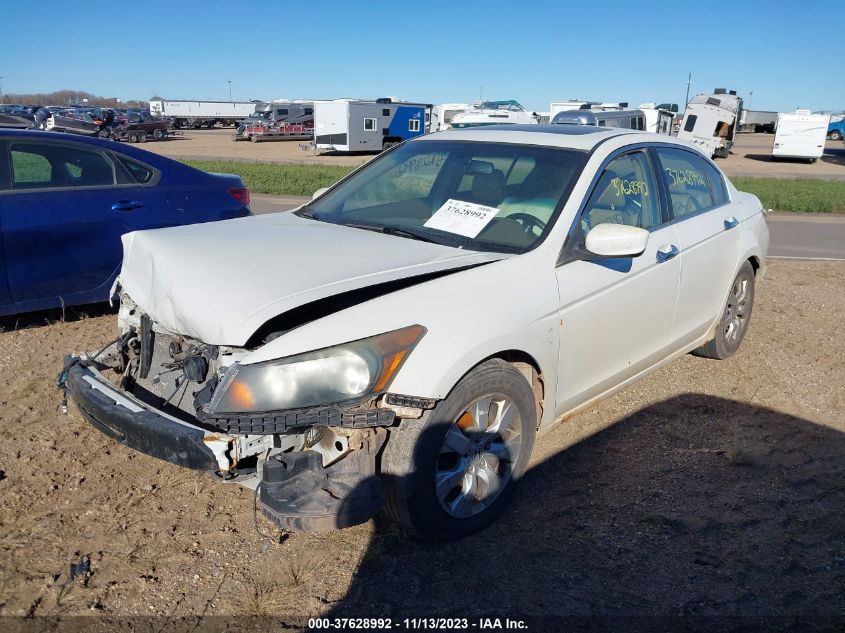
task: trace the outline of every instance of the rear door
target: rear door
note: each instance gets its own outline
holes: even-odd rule
[[[134,181],[125,167],[111,154],[96,146],[78,143],[34,138],[30,140],[11,139],[6,149],[10,165],[10,188],[0,196],[0,223],[3,227],[4,258],[12,303],[37,302],[53,299],[55,304],[104,300],[119,267],[122,255],[121,234],[144,226],[149,199],[146,188]]]
[[[697,152],[676,147],[658,147],[653,150],[660,166],[661,177],[668,193],[670,215],[680,241],[681,277],[677,308],[673,330],[675,338],[684,343],[692,341],[704,335],[721,310],[737,268],[740,249],[739,217],[732,205],[721,173]]]

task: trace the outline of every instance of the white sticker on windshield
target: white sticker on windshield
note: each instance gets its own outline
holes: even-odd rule
[[[458,200],[448,199],[431,217],[423,226],[436,229],[470,238],[475,238],[493,218],[500,209]]]

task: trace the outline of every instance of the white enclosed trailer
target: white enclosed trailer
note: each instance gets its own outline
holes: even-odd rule
[[[368,151],[381,151],[404,141],[428,133],[431,122],[431,104],[396,102],[386,98],[374,101],[343,99],[328,101],[316,101],[314,105],[314,144],[317,149],[325,149],[343,152]]]
[[[256,111],[256,106],[263,102],[205,101],[183,100],[161,100],[150,100],[149,108],[152,115],[171,118],[175,127],[196,128],[204,126],[211,127],[218,123],[226,125],[233,125],[243,118],[248,117]]]
[[[782,113],[778,114],[772,152],[772,157],[805,159],[814,162],[823,155],[830,115],[824,114],[813,114],[808,110],[797,110],[793,113]]]

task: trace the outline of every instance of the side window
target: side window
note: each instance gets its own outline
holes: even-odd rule
[[[412,132],[418,132],[420,129],[420,120],[418,119],[410,119],[409,122],[409,131]]]
[[[115,169],[110,159],[101,152],[60,144],[28,143],[11,143],[10,148],[13,171],[12,188],[107,186],[115,184]]]
[[[364,118],[364,131],[374,131],[376,128],[376,118]]]
[[[12,188],[33,188],[43,186],[49,186],[52,181],[52,165],[46,157],[34,151],[23,148],[17,149],[13,147],[11,151],[12,177]]]
[[[729,202],[726,183],[721,173],[708,160],[701,160],[704,166],[704,170],[708,177],[711,186],[711,190],[714,197],[716,206],[720,206]]]
[[[636,151],[619,156],[610,162],[598,180],[581,216],[581,225],[584,232],[601,223],[612,223],[629,225],[647,229],[658,225],[662,222],[660,206],[655,179],[648,156],[643,151]]]
[[[689,115],[684,125],[684,131],[688,132],[692,132],[695,126],[697,119],[697,115]]]
[[[656,151],[659,158],[664,179],[668,189],[673,219],[708,209],[713,207],[714,203],[703,165],[704,161],[695,154],[684,150],[659,147]]]

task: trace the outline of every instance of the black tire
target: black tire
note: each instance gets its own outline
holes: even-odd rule
[[[400,427],[392,430],[382,455],[381,471],[388,515],[414,535],[427,540],[442,541],[465,537],[486,527],[502,514],[517,482],[527,467],[535,437],[537,409],[532,388],[521,372],[505,361],[492,359],[476,367],[461,380],[447,397],[420,419],[403,421]],[[493,435],[475,431],[475,437],[487,437],[487,448],[476,448],[461,456],[447,448],[446,435],[464,420],[469,408],[492,396],[489,412],[509,410],[499,407],[501,402],[508,401],[515,406],[518,417],[508,429],[519,427],[517,434],[508,431],[508,443],[518,445],[516,457],[512,458],[504,441],[490,439]],[[472,515],[460,517],[450,514],[436,492],[436,474],[447,468],[456,473],[464,472],[462,465],[485,460],[490,456],[495,463],[491,470],[507,476],[493,478],[499,490],[487,501],[463,493],[464,481],[440,488],[455,492],[454,506],[460,505],[456,498],[471,499]],[[474,479],[484,487],[486,496],[491,486],[487,477]],[[457,458],[458,464],[443,466],[444,458]],[[494,451],[506,457],[500,461]],[[490,449],[494,442],[499,448]]]
[[[137,143],[138,141],[138,135],[134,132],[130,132],[127,137],[128,141],[131,143]]]
[[[751,319],[755,290],[755,279],[754,270],[750,262],[746,261],[741,267],[729,289],[728,296],[719,322],[717,326],[714,339],[693,351],[693,355],[719,360],[726,359],[735,353],[741,344]],[[738,297],[737,288],[741,290],[744,285],[744,297],[739,306],[737,301]],[[736,335],[729,334],[732,324],[737,330]],[[735,320],[737,316],[741,317],[739,323]]]
[[[838,140],[842,139],[842,135],[840,131],[838,130],[834,130],[830,132],[829,137],[832,140]]]
[[[148,138],[146,133],[142,131],[138,133],[138,141],[139,143],[143,143],[147,142]]]
[[[166,134],[164,130],[160,129],[157,129],[153,131],[153,138],[158,141],[163,140]]]

